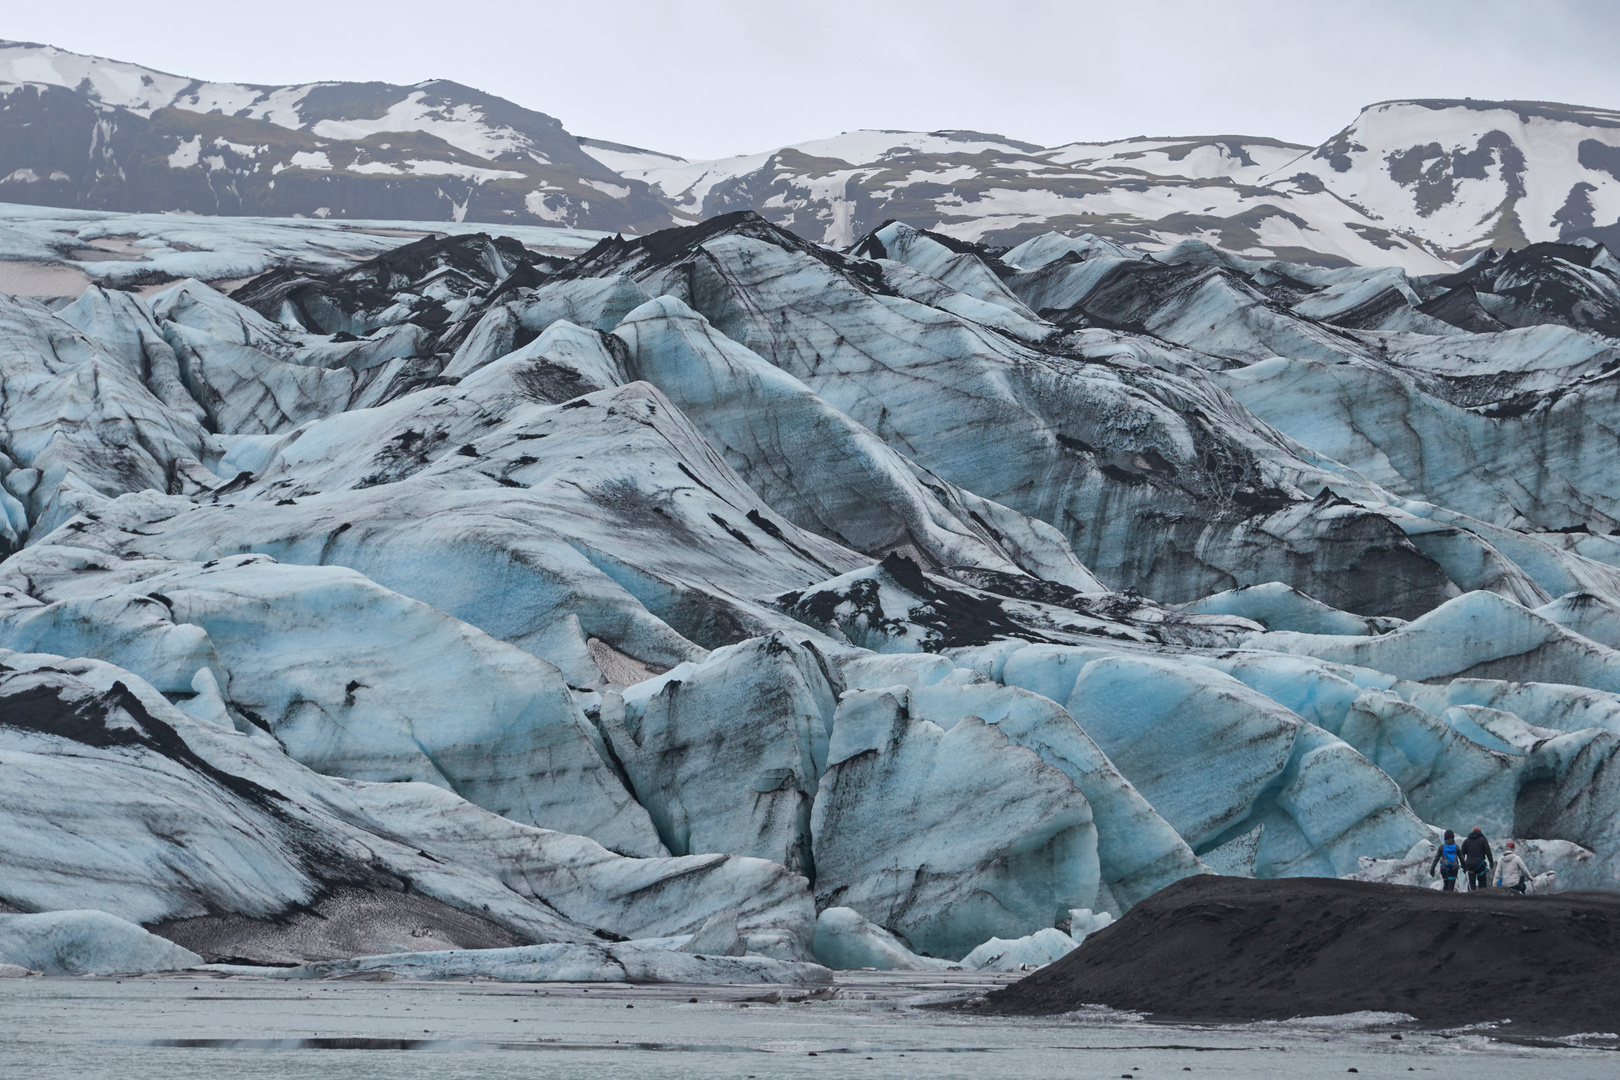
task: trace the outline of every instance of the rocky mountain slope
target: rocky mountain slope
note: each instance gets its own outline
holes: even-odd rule
[[[627,181],[587,154],[556,119],[460,84],[435,80],[411,86],[338,82],[276,87],[207,82],[33,44],[0,42],[0,200],[104,210],[361,218],[493,221],[639,231],[670,224],[669,210],[638,181]]]
[[[1184,238],[1202,239],[1234,251],[1335,263],[1398,264],[1413,272],[1432,272],[1445,266],[1436,250],[1417,236],[1394,233],[1373,210],[1355,208],[1318,184],[1262,183],[1261,178],[1309,153],[1310,148],[1270,140],[1230,136],[1132,140],[1047,148],[974,132],[861,131],[764,153],[710,162],[614,161],[625,177],[648,181],[683,213],[697,218],[748,208],[810,239],[844,247],[885,220],[894,219],[968,240],[1009,246],[1051,230],[1089,232],[1118,241],[1161,247]]]
[[[1370,105],[1351,125],[1315,147],[1239,135],[1145,138],[1045,147],[976,131],[861,131],[722,160],[696,161],[571,134],[551,117],[461,85],[436,80],[411,86],[335,82],[281,87],[210,83],[39,45],[0,42],[0,201],[89,209],[483,222],[509,226],[550,225],[640,233],[748,209],[818,244],[846,247],[891,218],[967,241],[1010,246],[1052,230],[1091,234],[1157,251],[1194,238],[1246,256],[1330,265],[1396,266],[1416,275],[1441,272],[1485,248],[1620,237],[1620,115],[1603,109],[1530,102],[1415,100]]]
[[[898,967],[1052,957],[1167,884],[1205,871],[1262,878],[1406,873],[1450,826],[1531,839],[1532,870],[1576,886],[1620,889],[1620,495],[1613,478],[1620,264],[1601,246],[1540,244],[1441,276],[1241,258],[1192,240],[1154,254],[1093,236],[1044,235],[999,253],[893,223],[839,253],[742,211],[639,238],[608,237],[572,260],[484,234],[419,240],[346,269],[276,268],[225,295],[193,279],[143,297],[93,285],[69,303],[0,298],[0,906],[21,914],[100,909],[210,958],[283,963],[389,952],[631,940],[579,960],[579,971],[673,971],[656,950]]]

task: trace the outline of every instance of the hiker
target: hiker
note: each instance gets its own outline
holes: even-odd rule
[[[1444,891],[1455,891],[1461,862],[1460,850],[1452,830],[1446,829],[1443,844],[1436,852],[1430,867],[1431,877],[1435,875],[1438,865]]]
[[[1496,886],[1504,886],[1521,895],[1527,893],[1531,880],[1531,875],[1526,864],[1517,853],[1515,841],[1510,839],[1505,842],[1505,851],[1498,864]]]
[[[1479,826],[1475,826],[1461,845],[1461,851],[1464,869],[1467,874],[1469,891],[1485,888],[1489,881],[1489,873],[1494,861],[1490,844]]]

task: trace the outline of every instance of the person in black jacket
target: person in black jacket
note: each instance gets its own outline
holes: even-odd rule
[[[1484,889],[1488,884],[1490,871],[1494,863],[1491,847],[1481,828],[1476,825],[1461,845],[1461,852],[1464,868],[1467,874],[1469,890]]]

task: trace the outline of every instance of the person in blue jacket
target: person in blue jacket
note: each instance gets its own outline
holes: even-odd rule
[[[1443,883],[1443,891],[1455,891],[1461,865],[1462,856],[1453,831],[1448,829],[1444,834],[1444,840],[1431,862],[1430,872],[1433,877],[1438,867]]]

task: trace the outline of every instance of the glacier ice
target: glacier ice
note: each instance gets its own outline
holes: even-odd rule
[[[1291,353],[1262,357],[1253,363],[1214,377],[1252,412],[1296,439],[1400,495],[1428,500],[1494,524],[1526,523],[1553,528],[1588,522],[1612,526],[1619,511],[1598,462],[1616,411],[1608,390],[1595,386],[1577,400],[1527,412],[1509,424],[1465,397],[1455,401],[1435,389],[1436,376],[1464,379],[1494,351],[1514,355],[1525,343],[1505,343],[1496,350],[1471,339],[1466,353],[1447,368],[1423,362],[1423,353],[1392,353],[1378,358],[1303,358]],[[1583,351],[1594,351],[1600,342],[1588,341]],[[1612,357],[1612,345],[1598,355]]]
[[[542,660],[342,568],[283,566],[263,555],[230,557],[209,565],[151,560],[108,566],[99,553],[41,543],[6,564],[6,579],[23,587],[0,593],[0,645],[20,651],[102,656],[140,675],[165,693],[187,695],[201,671],[247,728],[266,730],[291,757],[320,772],[362,780],[426,782],[442,786],[513,820],[588,836],[629,855],[664,854],[648,817],[612,772],[599,736],[572,700],[560,673]],[[91,565],[122,580],[107,596],[75,597]],[[388,636],[366,640],[351,625],[357,610],[384,618]],[[482,672],[478,684],[469,686],[455,674],[472,667]],[[7,597],[16,605],[15,614],[4,611]]]
[[[1002,256],[1004,261],[1023,270],[1037,269],[1073,253],[1084,261],[1100,256],[1112,256],[1121,258],[1142,259],[1148,257],[1145,252],[1087,233],[1077,237],[1055,231],[1049,231],[1013,247]]]
[[[1582,592],[1564,595],[1536,609],[1536,613],[1582,637],[1613,649],[1620,649],[1620,606],[1600,595]]]
[[[1214,594],[1180,606],[1182,610],[1198,613],[1231,615],[1252,620],[1269,630],[1349,636],[1365,636],[1393,629],[1399,624],[1398,620],[1366,618],[1332,608],[1280,582],[1269,582]]]
[[[667,848],[675,854],[729,852],[768,858],[808,877],[811,872],[810,811],[827,758],[828,735],[837,699],[816,653],[779,633],[716,650],[700,663],[688,662],[603,699],[599,723],[616,759]]]
[[[926,235],[897,220],[874,231],[866,242],[877,256],[894,260],[940,282],[956,293],[1002,307],[1032,320],[1036,317],[976,254],[964,251],[954,251],[944,243],[940,234]]]
[[[1613,891],[1620,885],[1620,876],[1612,862],[1594,857],[1594,852],[1568,841],[1556,840],[1516,839],[1516,849],[1532,873],[1532,891],[1539,893],[1594,890]],[[1438,846],[1438,838],[1405,858],[1385,860],[1364,858],[1357,872],[1343,876],[1352,880],[1376,881],[1415,887],[1441,888],[1441,880],[1429,870]],[[1502,834],[1488,834],[1493,836],[1493,846],[1509,838]]]
[[[828,758],[811,816],[818,907],[849,907],[903,937],[913,950],[954,959],[1001,930],[1014,927],[1027,933],[1055,923],[1071,908],[1093,904],[1100,880],[1090,807],[1070,778],[977,717],[966,717],[949,729],[911,716],[906,689],[851,691],[842,699],[834,720]]]
[[[741,936],[737,912],[728,910],[714,913],[691,935],[681,935],[684,939],[674,950],[683,953],[706,956],[742,956],[747,954],[747,943]]]
[[[0,914],[0,962],[49,975],[134,974],[189,968],[201,965],[204,958],[129,921],[99,910],[62,910],[36,914]]]
[[[1264,823],[1256,864],[1259,877],[1351,865],[1360,854],[1404,852],[1423,835],[1422,825],[1405,804],[1400,786],[1347,744],[1226,675],[1149,658],[1106,657],[1081,667],[1066,703],[1071,714],[1131,782],[1195,850],[1211,847]]]
[[[831,906],[823,909],[818,916],[814,945],[816,961],[833,970],[852,970],[866,968],[881,970],[939,970],[957,966],[948,961],[915,954],[896,936],[849,907]]]
[[[631,273],[649,292],[667,291],[703,314],[717,330],[798,378],[833,406],[905,451],[916,463],[948,481],[1060,528],[1084,563],[1105,580],[1144,576],[1170,600],[1188,600],[1217,588],[1269,579],[1231,580],[1233,572],[1251,576],[1256,550],[1295,549],[1339,563],[1355,560],[1352,549],[1403,567],[1407,580],[1379,596],[1339,603],[1341,583],[1315,582],[1303,559],[1279,559],[1272,575],[1336,606],[1391,606],[1417,588],[1442,589],[1427,561],[1392,535],[1393,527],[1361,507],[1342,511],[1364,521],[1323,534],[1309,515],[1267,527],[1265,543],[1243,539],[1245,513],[1209,520],[1207,493],[1182,486],[1204,482],[1198,447],[1213,437],[1231,481],[1222,497],[1266,506],[1309,505],[1303,487],[1318,488],[1331,478],[1286,452],[1274,432],[1259,427],[1236,402],[1200,375],[1201,382],[1144,364],[1080,362],[1071,354],[1060,359],[959,316],[876,289],[859,265],[796,248],[760,222],[717,219],[691,231],[703,257],[641,242],[602,246],[582,260],[581,273]],[[1176,541],[1173,556],[1142,562],[1141,551],[1163,551],[1169,521],[1157,510],[1168,499],[1202,505],[1196,536]],[[1173,406],[1194,401],[1204,414],[1231,418],[1219,430],[1187,421]],[[1143,531],[1129,536],[1128,519]],[[1383,590],[1377,578],[1363,587]]]
[[[410,891],[492,922],[527,940],[591,941],[597,928],[628,938],[695,932],[715,911],[734,910],[751,951],[791,958],[808,957],[815,913],[803,880],[773,863],[721,854],[678,859],[621,857],[582,837],[536,829],[481,810],[442,788],[414,783],[366,783],[321,777],[285,756],[276,746],[186,715],[133,674],[98,661],[0,652],[0,702],[5,708],[0,761],[7,782],[0,786],[0,851],[6,870],[0,888],[8,904],[30,912],[92,907],[140,924],[234,915],[262,921],[313,903],[336,887],[356,888],[385,897]]]
[[[1116,920],[1111,913],[1099,911],[1095,912],[1088,909],[1073,909],[1070,913],[1068,934],[1080,945],[1086,937],[1103,929]]]
[[[1119,912],[1174,880],[1200,870],[1190,848],[1121,772],[1070,714],[1052,700],[1013,685],[999,685],[975,671],[926,657],[900,655],[847,659],[840,668],[846,685],[853,689],[905,688],[909,715],[948,730],[969,718],[993,725],[996,731],[1066,775],[1088,804],[1096,834],[1098,900],[1089,906]]]
[[[1250,642],[1272,651],[1315,656],[1325,660],[1371,668],[1405,679],[1428,681],[1444,678],[1490,678],[1509,671],[1529,681],[1575,684],[1601,690],[1620,691],[1620,652],[1569,631],[1543,615],[1491,592],[1471,592],[1444,604],[1407,625],[1382,636],[1345,638],[1330,635],[1277,632],[1259,636]]]
[[[1041,967],[1060,959],[1078,947],[1077,941],[1063,931],[1052,928],[1045,928],[1030,935],[1010,940],[992,938],[976,947],[962,959],[961,966],[986,971],[1015,972],[1032,967]]]
[[[8,457],[8,470],[29,471],[26,490],[9,492],[23,504],[30,534],[47,531],[73,514],[85,499],[140,489],[167,491],[188,476],[206,472],[201,463],[209,456],[208,435],[193,412],[178,413],[166,406],[130,367],[73,326],[36,304],[0,296],[0,377],[3,381],[3,451]]]
[[[1609,427],[1612,343],[1576,324],[1473,329],[1453,286],[1392,269],[1311,267],[1188,243],[1153,254],[1094,237],[1045,236],[1006,253],[893,223],[845,254],[815,246],[745,213],[650,237],[607,239],[572,263],[487,237],[421,241],[350,272],[277,271],[228,295],[194,280],[145,296],[94,287],[69,304],[0,303],[0,908],[30,916],[89,909],[138,924],[202,958],[322,965],[306,975],[393,969],[412,976],[802,978],[754,959],[923,970],[988,959],[1041,964],[1164,885],[1191,874],[1407,876],[1440,828],[1475,825],[1543,847],[1567,883],[1616,888],[1601,871],[1620,853],[1613,760],[1620,743],[1620,572],[1599,438]],[[1551,251],[1514,257],[1544,307],[1565,256]]]
[[[1055,529],[983,500],[974,500],[906,459],[876,435],[852,421],[795,378],[722,335],[680,300],[665,295],[630,312],[613,333],[627,344],[626,377],[651,381],[700,427],[762,499],[801,526],[871,555],[909,549],[930,566],[975,566],[1002,572],[1036,571],[1040,576],[1089,592],[1103,588],[1075,557]]]

